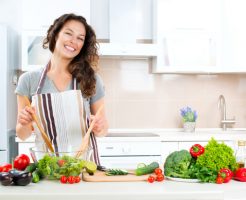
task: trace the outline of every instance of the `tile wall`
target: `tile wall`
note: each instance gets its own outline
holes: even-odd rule
[[[149,73],[148,60],[107,59],[100,59],[100,73],[105,85],[106,95],[105,99],[106,103],[107,116],[110,124],[110,128],[182,128],[182,123],[179,111],[184,106],[190,106],[198,112],[197,128],[216,128],[220,127],[220,111],[218,108],[218,98],[221,93],[225,96],[227,109],[227,118],[236,117],[236,124],[232,127],[239,128],[246,128],[246,75],[179,75],[153,74]]]

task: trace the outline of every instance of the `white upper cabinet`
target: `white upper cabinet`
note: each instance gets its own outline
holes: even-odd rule
[[[52,24],[54,20],[63,14],[68,13],[73,13],[84,16],[87,20],[89,23],[90,21],[90,0],[56,0],[34,0],[36,1],[30,0],[23,0],[22,14],[22,18],[23,24],[22,23],[23,30],[29,30],[46,29]]]
[[[153,12],[152,8],[153,0],[93,0],[91,2],[91,24],[95,30],[97,35],[98,40],[100,44],[99,49],[101,56],[110,56],[144,57],[144,58],[156,56],[157,54],[157,45],[153,44],[153,35],[152,20]]]
[[[219,0],[161,0],[156,0],[154,6],[154,11],[155,19],[153,20],[154,26],[154,37],[158,46],[158,56],[153,61],[153,66],[152,71],[158,73],[162,72],[167,73],[179,72],[188,73],[186,72],[199,73],[216,71],[220,64],[221,34],[221,1]]]
[[[223,57],[222,62],[222,66],[221,70],[231,72],[246,72],[246,35],[246,22],[245,24],[246,14],[245,10],[246,6],[246,0],[223,0],[223,21],[222,28],[223,32],[222,55]]]

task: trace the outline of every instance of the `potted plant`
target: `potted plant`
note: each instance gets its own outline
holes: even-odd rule
[[[181,113],[184,129],[185,132],[194,132],[195,130],[196,121],[197,117],[197,113],[194,109],[193,111],[192,108],[187,106],[187,107],[180,109],[180,115]]]

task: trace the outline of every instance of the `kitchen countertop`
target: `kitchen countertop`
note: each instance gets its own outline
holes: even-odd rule
[[[80,199],[91,200],[126,200],[158,200],[162,199],[169,200],[238,200],[246,200],[246,192],[245,188],[246,184],[242,182],[232,181],[226,184],[212,184],[190,183],[178,182],[166,180],[162,182],[155,182],[151,184],[147,182],[81,182],[77,184],[69,185],[71,184],[61,184],[57,181],[53,181],[43,180],[36,184],[32,183],[27,186],[0,186],[0,199],[17,200],[15,199],[24,200],[55,200],[53,199],[65,200],[69,199],[74,200]]]
[[[215,129],[196,129],[196,131],[192,133],[183,132],[182,129],[109,129],[109,134],[110,132],[111,137],[106,137],[98,138],[99,141],[119,141],[120,138],[124,138],[124,142],[125,141],[141,141],[139,140],[148,141],[152,140],[157,141],[207,141],[213,137],[217,140],[225,140],[223,141],[230,140],[246,140],[246,130],[245,128],[237,129],[229,129],[226,131],[222,131],[222,130],[218,128],[213,128]],[[23,141],[18,138],[16,138],[16,142],[24,142],[28,143],[30,142],[34,142],[35,138],[35,136],[33,135],[24,141]],[[147,136],[145,135],[150,133],[154,134],[151,136]],[[124,132],[127,136],[122,137]],[[121,135],[119,136],[121,137],[116,137],[117,134]],[[160,137],[152,136],[156,135]]]

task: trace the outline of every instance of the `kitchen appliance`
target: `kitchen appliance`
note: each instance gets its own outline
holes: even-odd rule
[[[5,25],[0,24],[0,65],[1,72],[0,85],[1,96],[0,103],[0,111],[1,109],[0,116],[0,164],[4,163],[9,162],[14,155],[13,150],[17,149],[16,144],[11,145],[8,143],[11,143],[15,134],[16,116],[17,111],[16,106],[17,105],[16,100],[16,96],[14,92],[15,87],[13,83],[13,79],[15,72],[15,67],[17,66],[18,50],[18,38],[16,33]]]
[[[97,138],[98,142],[98,148],[100,159],[101,165],[107,168],[116,168],[131,169],[135,169],[139,163],[149,164],[154,161],[161,162],[161,140],[159,135],[152,133],[144,132],[146,133],[133,133],[127,132],[129,133],[111,133],[106,136],[108,137],[101,138]]]

